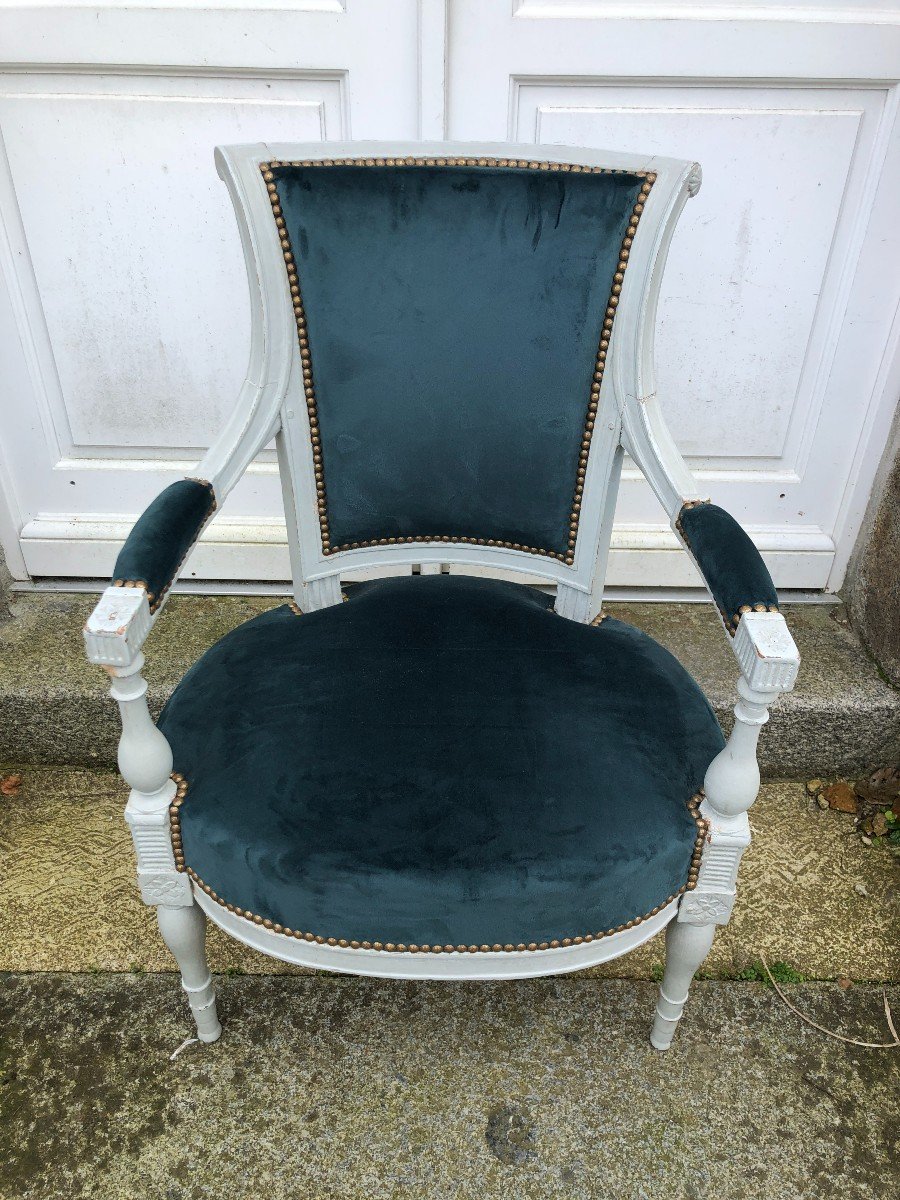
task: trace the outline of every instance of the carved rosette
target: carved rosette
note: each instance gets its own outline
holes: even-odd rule
[[[145,871],[138,869],[137,875],[143,902],[148,905],[164,905],[185,906],[194,903],[190,881],[186,876],[173,870]]]
[[[734,892],[696,891],[685,893],[682,898],[678,914],[678,920],[684,923],[696,925],[725,924],[729,921],[734,901]]]

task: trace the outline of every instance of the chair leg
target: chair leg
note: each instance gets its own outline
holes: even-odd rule
[[[716,928],[715,924],[689,924],[675,919],[669,923],[666,933],[666,965],[650,1039],[654,1049],[665,1050],[670,1047],[674,1034],[688,998],[689,988],[694,975],[710,950]]]
[[[199,1040],[206,1043],[214,1042],[220,1037],[221,1027],[217,1015],[215,992],[205,953],[206,918],[199,906],[195,903],[188,906],[157,905],[157,918],[162,937],[176,960],[182,976],[182,987],[187,994],[196,1025]]]

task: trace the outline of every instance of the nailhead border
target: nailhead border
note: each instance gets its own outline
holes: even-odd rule
[[[717,604],[717,609],[730,636],[735,637],[741,618],[745,613],[754,612],[771,612],[776,613],[780,611],[779,605],[768,605],[764,603],[747,603],[740,605],[736,613],[730,615]],[[675,523],[675,528],[690,548],[690,541],[682,524],[681,515],[685,510],[710,505],[711,501],[707,499],[701,500],[688,500],[683,503]]]
[[[296,602],[296,601],[292,599],[288,601],[288,606],[293,613],[298,616],[306,615],[300,606]],[[341,601],[346,602],[350,599],[346,592],[341,591]]]
[[[655,173],[553,162],[502,158],[411,157],[293,160],[272,160],[258,165],[266,185],[286,266],[298,336],[313,459],[322,552],[324,556],[354,549],[414,543],[452,543],[504,548],[555,559],[569,566],[573,565],[589,450],[599,404],[600,391],[610,339],[631,247],[648,196],[657,177]],[[570,173],[627,175],[644,180],[622,242],[613,283],[605,312],[595,364],[580,450],[565,553],[497,539],[435,534],[374,539],[331,545],[327,498],[311,350],[297,267],[273,172],[280,167],[338,167],[342,166],[373,167],[487,167]]]
[[[188,792],[188,783],[182,774],[173,771],[171,777],[176,785],[176,794],[169,808],[170,832],[177,871],[188,875],[205,894],[228,911],[276,933],[298,940],[335,947],[403,953],[446,953],[529,952],[570,947],[592,942],[630,929],[656,915],[678,897],[696,887],[704,842],[708,834],[709,824],[699,813],[699,805],[703,797],[702,791],[695,794],[687,803],[688,810],[695,822],[697,829],[687,883],[648,913],[611,929],[574,937],[532,943],[480,945],[421,945],[375,941],[357,941],[294,930],[227,902],[202,880],[196,872],[185,863],[181,832],[179,811]]]
[[[111,586],[120,587],[139,587],[147,591],[149,606],[151,614],[155,613],[162,603],[168,591],[178,576],[188,556],[196,544],[196,536],[187,549],[176,567],[172,577],[166,585],[156,594],[149,591],[147,582],[143,580],[130,580],[116,579],[112,580]],[[207,480],[197,478],[187,477],[187,481],[200,483],[208,489],[210,494],[210,503],[203,520],[204,524],[217,508],[217,502],[212,483]]]

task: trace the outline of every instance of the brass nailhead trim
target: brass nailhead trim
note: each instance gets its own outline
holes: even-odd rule
[[[687,801],[687,808],[697,828],[687,882],[648,913],[610,929],[574,937],[536,943],[477,945],[424,945],[370,941],[351,941],[291,929],[227,902],[202,880],[194,870],[185,864],[179,812],[188,791],[188,783],[182,774],[173,771],[171,777],[176,785],[176,794],[169,808],[170,832],[177,871],[187,874],[202,891],[228,911],[285,936],[318,944],[397,953],[455,953],[518,952],[554,949],[587,943],[630,929],[654,916],[681,895],[695,888],[704,844],[709,830],[709,823],[699,815],[699,805],[703,797],[702,791],[695,794]]]
[[[322,550],[324,556],[360,548],[416,543],[449,543],[499,547],[555,559],[569,566],[573,565],[587,465],[607,354],[631,246],[648,196],[657,177],[655,173],[561,163],[498,158],[453,158],[408,156],[396,158],[359,158],[296,160],[272,160],[258,164],[267,188],[287,271],[299,342],[305,395],[310,429]],[[440,535],[423,535],[380,538],[332,546],[331,541],[312,359],[297,267],[273,172],[280,167],[333,167],[337,166],[380,167],[427,166],[450,167],[497,167],[590,174],[627,175],[643,180],[620,249],[616,270],[602,325],[583,431],[568,529],[567,550],[562,552],[496,539]]]
[[[288,602],[288,606],[293,613],[298,616],[304,616],[304,612],[296,602],[292,599]],[[347,602],[349,598],[345,592],[341,592],[341,598],[342,602]]]
[[[113,579],[111,586],[122,587],[142,587],[148,594],[148,600],[151,614],[155,613],[160,606],[168,591],[179,574],[188,556],[196,543],[196,537],[188,547],[178,564],[170,581],[155,595],[148,590],[147,582],[143,580],[131,580]],[[199,483],[209,489],[210,497],[210,503],[203,520],[204,525],[211,514],[216,511],[217,503],[212,483],[207,480],[191,477],[187,477],[189,481]]]
[[[742,604],[736,613],[730,615],[717,604],[717,608],[730,636],[735,636],[741,618],[744,614],[752,611],[777,613],[781,610],[778,605],[767,605],[763,602],[753,604]],[[686,500],[682,505],[675,523],[675,528],[686,544],[690,547],[690,542],[682,523],[681,514],[686,510],[708,505],[712,502],[708,499],[698,500]]]

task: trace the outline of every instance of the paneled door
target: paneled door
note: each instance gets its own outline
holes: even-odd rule
[[[658,353],[661,400],[682,448],[712,495],[750,528],[782,589],[840,586],[900,390],[900,249],[896,209],[900,186],[900,0],[730,0],[199,0],[0,3],[0,534],[8,563],[18,578],[105,576],[134,517],[165,484],[191,470],[230,409],[246,367],[248,317],[242,257],[229,204],[212,166],[215,142],[379,137],[541,141],[671,154],[701,161],[705,179],[677,234],[662,302]],[[283,580],[290,575],[275,458],[267,451],[232,494],[189,564],[196,579]],[[697,583],[644,482],[626,470],[613,541],[610,583],[629,586],[679,586]]]
[[[686,210],[673,247],[660,308],[658,380],[662,405],[680,446],[711,495],[746,523],[762,550],[781,588],[839,587],[900,391],[898,299],[900,295],[900,127],[897,120],[900,60],[900,8],[894,3],[818,0],[811,2],[608,0],[454,0],[449,26],[448,131],[453,138],[492,138],[636,150],[699,160],[704,184]],[[682,585],[693,581],[652,496],[635,471],[625,470],[614,536],[610,583]]]
[[[215,172],[212,147],[221,142],[417,136],[428,133],[431,81],[419,49],[431,37],[431,0],[163,0],[163,4],[109,2],[96,5],[71,2],[0,5],[0,274],[0,434],[0,509],[6,501],[4,550],[16,576],[104,576],[133,518],[166,483],[190,470],[229,412],[246,371],[249,321],[243,258],[229,199]],[[289,577],[281,499],[274,455],[264,455],[245,478],[190,568],[197,577],[255,579]]]

